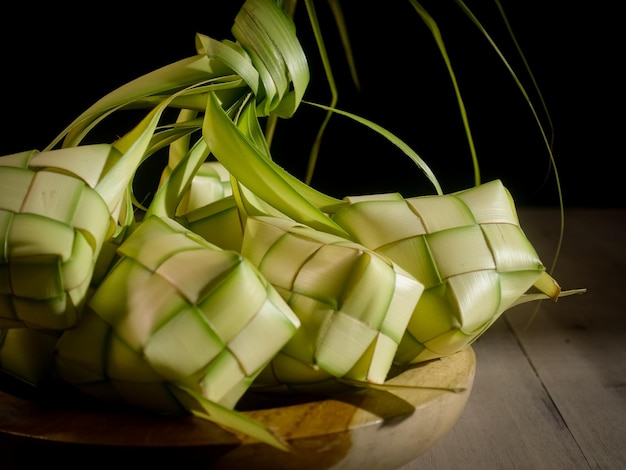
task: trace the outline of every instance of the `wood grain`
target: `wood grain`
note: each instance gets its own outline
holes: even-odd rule
[[[428,450],[410,463],[381,468],[409,470],[513,469],[528,470],[626,469],[624,441],[626,434],[626,309],[624,280],[626,269],[626,209],[577,209],[566,212],[566,235],[554,274],[564,289],[584,287],[589,291],[585,295],[564,298],[555,303],[547,301],[515,307],[508,312],[474,344],[477,366],[473,388],[466,406],[457,423]],[[556,247],[559,228],[559,215],[556,209],[522,209],[520,213],[522,226],[546,264],[550,265]],[[378,466],[392,453],[388,441],[380,440],[371,446]],[[174,455],[170,449],[150,449],[150,459],[165,459]],[[176,457],[181,463],[198,461],[191,448]],[[56,446],[57,456],[68,455],[65,448]],[[125,448],[118,447],[118,458],[125,458]],[[0,444],[5,459],[10,450]],[[3,459],[0,468],[7,468]]]
[[[556,304],[548,301],[514,307],[476,342],[477,370],[474,388],[466,409],[454,428],[430,450],[401,470],[512,469],[587,469],[618,470],[626,467],[626,304],[624,300],[626,263],[626,209],[569,209],[565,215],[565,236],[554,275],[564,289],[585,287],[589,290],[584,295],[560,299]],[[559,230],[559,215],[556,209],[520,209],[522,227],[546,264],[550,265],[557,245]]]
[[[0,469],[7,470],[35,465],[42,454],[54,460],[71,456],[73,462],[84,463],[86,459],[114,464],[127,459],[139,459],[143,464],[168,462],[185,463],[215,470],[237,468],[251,465],[258,470],[294,469],[306,470],[367,468],[385,470],[406,464],[425,451],[449,431],[463,411],[472,388],[475,370],[475,355],[471,347],[455,355],[417,365],[388,380],[386,390],[365,389],[318,397],[263,395],[247,398],[241,411],[272,429],[291,446],[291,452],[284,452],[237,433],[230,433],[205,420],[189,417],[165,417],[117,408],[57,393],[54,397],[40,391],[34,396],[22,396],[15,390],[0,393]],[[379,453],[379,443],[384,443],[389,454]]]

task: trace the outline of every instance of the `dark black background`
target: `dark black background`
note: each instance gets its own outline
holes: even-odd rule
[[[101,96],[133,78],[174,61],[194,54],[194,33],[200,32],[218,39],[231,38],[230,27],[242,1],[215,2],[119,5],[102,3],[81,7],[21,2],[2,16],[1,33],[3,113],[0,155],[46,146],[70,121]],[[502,0],[502,5],[543,94],[555,127],[554,152],[566,207],[624,206],[621,162],[623,158],[623,35],[616,2],[558,2],[554,0]],[[343,1],[361,81],[361,91],[356,91],[349,79],[334,26],[325,1],[316,2],[339,87],[339,107],[377,122],[407,142],[433,169],[446,193],[474,185],[472,164],[451,83],[431,35],[415,11],[404,1]],[[555,172],[547,173],[549,154],[529,107],[495,52],[451,0],[432,0],[422,2],[439,23],[466,104],[484,182],[498,177],[510,188],[519,205],[557,205]],[[433,189],[412,162],[381,137],[347,119],[337,116],[326,133],[313,185],[336,196],[397,190],[408,196],[432,193]],[[323,118],[323,112],[303,105],[294,118],[279,124],[273,151],[275,159],[301,178],[314,134]],[[545,116],[492,0],[467,0],[467,5],[476,13],[510,61],[530,93],[544,124]],[[309,58],[312,76],[306,99],[327,104],[330,98],[308,24],[303,1],[295,15],[299,36]]]

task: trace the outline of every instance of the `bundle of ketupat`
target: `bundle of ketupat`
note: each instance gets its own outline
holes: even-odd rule
[[[136,79],[102,98],[72,123],[44,151],[29,151],[0,158],[0,221],[3,255],[0,261],[0,368],[35,387],[50,380],[61,380],[98,399],[121,402],[164,414],[191,413],[285,450],[288,445],[270,431],[235,408],[248,389],[332,392],[340,386],[359,387],[383,384],[392,366],[401,366],[456,353],[473,343],[504,311],[521,302],[578,293],[583,290],[560,291],[520,227],[512,198],[499,180],[452,194],[405,198],[398,193],[363,195],[339,199],[323,194],[274,163],[259,120],[268,117],[290,118],[300,106],[309,79],[307,62],[290,17],[271,0],[247,0],[234,21],[232,42],[197,34],[197,54]],[[113,144],[82,145],[84,137],[103,120],[125,109],[149,108],[146,118]],[[153,198],[146,206],[134,198],[133,182],[138,166],[162,150],[170,153]],[[166,120],[164,110],[179,110],[173,123]]]

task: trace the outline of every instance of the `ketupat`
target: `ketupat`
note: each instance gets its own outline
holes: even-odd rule
[[[53,357],[57,342],[62,332],[58,330],[45,330],[30,328],[8,328],[0,331],[0,370],[4,373],[29,387],[37,388],[51,379],[51,373],[54,367]]]
[[[546,272],[545,267],[521,229],[511,196],[501,182],[497,180],[466,190],[448,195],[405,198],[398,194],[377,195],[348,198],[351,204],[333,215],[333,219],[358,242],[396,262],[424,284],[425,289],[411,318],[395,359],[398,364],[418,362],[452,354],[466,347],[474,341],[507,309],[525,300],[527,290],[537,283],[547,298],[557,299],[561,293],[560,287]]]
[[[275,80],[274,74],[293,72],[284,82],[284,89],[259,90],[258,73],[246,51],[236,43],[218,42],[198,34],[198,56],[159,70],[120,88],[96,103],[67,128],[51,146],[63,139],[63,149],[42,151],[46,156],[62,153],[86,154],[88,147],[80,144],[85,135],[103,119],[126,105],[151,108],[147,117],[112,148],[122,155],[111,161],[78,167],[91,177],[104,167],[102,185],[107,197],[103,197],[115,211],[106,212],[107,228],[111,229],[105,242],[109,249],[92,294],[85,288],[79,301],[90,306],[82,322],[79,313],[54,327],[65,332],[56,349],[55,373],[62,376],[70,383],[82,386],[99,371],[101,355],[84,355],[71,345],[87,346],[99,336],[112,337],[94,312],[94,302],[104,298],[103,306],[114,296],[101,293],[102,285],[132,283],[134,279],[126,277],[122,266],[129,265],[128,240],[134,240],[155,221],[167,221],[176,226],[174,208],[186,206],[179,215],[184,216],[199,203],[189,200],[189,185],[201,175],[198,170],[207,154],[201,142],[188,148],[183,141],[203,120],[194,120],[193,113],[180,112],[184,120],[173,123],[161,122],[157,133],[155,125],[168,105],[202,108],[208,94],[216,98],[231,114],[243,103],[252,102],[284,116],[294,112],[308,80],[308,70],[292,28],[283,11],[270,1],[249,0],[243,7],[235,22],[249,22],[249,32],[244,25],[236,28],[240,34],[252,33],[245,39],[252,47],[267,47],[267,30],[282,36],[282,44],[293,57],[281,55],[282,59],[299,65],[295,71],[290,65],[263,75],[264,80]],[[179,407],[231,429],[248,434],[280,448],[285,448],[284,443],[257,422],[233,411],[233,406],[249,385],[257,371],[288,338],[298,325],[298,320],[280,297],[241,255],[212,247],[205,246],[199,253],[210,251],[213,258],[228,257],[234,264],[232,271],[253,273],[228,296],[221,296],[217,307],[223,321],[221,326],[232,324],[229,331],[239,322],[242,332],[234,338],[221,338],[239,351],[237,358],[224,353],[211,366],[222,371],[222,378],[206,381],[202,387],[192,379],[185,382],[181,379],[189,368],[177,362],[167,378],[176,383],[170,394],[177,394]],[[116,218],[132,199],[131,182],[138,165],[157,151],[171,144],[184,154],[172,162],[173,170],[163,175],[163,184],[142,221],[135,220],[132,210],[126,211],[121,229],[115,230]],[[166,399],[153,401],[149,393],[142,393],[140,384],[125,384],[117,381],[117,389],[125,388],[122,398],[134,404],[165,412],[177,407]],[[263,286],[268,299],[255,315],[246,317],[236,310],[246,301],[238,293],[254,286],[253,278]],[[142,363],[143,358],[122,347],[116,349],[129,362],[117,364],[129,377],[154,378]],[[141,314],[122,302],[115,314],[142,324]],[[36,380],[49,378],[49,358],[45,354],[37,358]],[[165,342],[182,348],[185,344],[184,332],[169,329]],[[91,257],[80,257],[91,269],[84,278],[87,284],[95,279],[90,275],[101,258],[94,252]],[[5,347],[0,353],[6,364],[16,363],[12,355],[23,352],[23,348]],[[58,163],[64,165],[59,174],[71,172],[77,167],[73,158],[61,158]],[[5,371],[32,383],[30,369],[16,370],[8,367]],[[10,327],[48,327],[47,323],[41,324],[11,322]],[[166,246],[160,256],[185,257]],[[238,316],[229,319],[224,306],[230,304]],[[184,277],[186,266],[174,262],[176,272]],[[45,233],[40,231],[33,235],[45,247]],[[99,383],[89,391],[113,390]],[[3,290],[9,292],[12,283],[6,275]],[[209,281],[202,271],[198,276],[200,282]],[[265,349],[250,348],[259,340]],[[274,332],[270,342],[265,334],[267,330]],[[40,315],[50,323],[49,311]],[[13,267],[21,260],[11,260],[5,256]],[[3,160],[8,164],[14,163],[14,157]],[[148,392],[159,387],[147,385]],[[154,316],[172,313],[157,311]],[[246,299],[252,303],[259,295]],[[141,343],[153,338],[143,337]],[[189,235],[189,230],[178,227]],[[197,243],[202,240],[194,234]],[[233,68],[242,74],[238,77]]]
[[[92,281],[94,266],[106,239],[112,235],[112,215],[106,203],[94,188],[81,178],[53,165],[55,160],[74,159],[78,156],[87,161],[93,173],[105,166],[110,155],[118,151],[109,145],[98,145],[80,149],[66,149],[47,152],[25,152],[0,158],[0,178],[3,196],[0,203],[2,262],[0,324],[1,328],[24,327],[62,330],[76,325]]]
[[[120,258],[88,301],[83,320],[77,327],[63,333],[57,344],[55,357],[57,374],[68,383],[97,398],[121,402],[161,413],[180,413],[184,411],[204,410],[210,419],[224,426],[237,429],[241,423],[251,422],[232,410],[256,376],[297,330],[300,322],[275,290],[238,252],[222,250],[168,218],[152,216],[141,223],[119,247]],[[263,427],[250,425],[239,430],[253,435]]]
[[[497,181],[457,194],[404,199],[398,195],[374,195],[335,199],[304,184],[274,163],[258,120],[263,116],[291,117],[300,103],[308,80],[307,62],[288,19],[272,0],[249,0],[242,7],[232,31],[238,42],[220,41],[197,35],[198,55],[139,78],[100,100],[59,136],[68,150],[74,150],[90,130],[109,115],[127,107],[153,109],[151,124],[133,136],[142,142],[133,162],[146,159],[160,149],[170,147],[170,162],[143,220],[123,218],[125,226],[110,248],[108,263],[98,273],[94,297],[88,297],[86,314],[73,330],[64,332],[55,350],[58,372],[67,381],[93,395],[116,399],[161,412],[188,411],[284,449],[284,445],[269,431],[233,411],[240,396],[259,379],[258,386],[321,384],[320,392],[336,377],[364,387],[382,382],[393,361],[402,365],[456,352],[473,342],[504,310],[519,301],[546,297],[524,297],[534,282],[553,297],[565,294],[548,290],[555,285],[520,230],[509,195]],[[261,353],[252,365],[248,362],[252,349],[228,348],[226,340],[200,312],[192,297],[201,298],[205,271],[196,271],[189,286],[170,287],[155,269],[159,263],[175,263],[195,242],[194,251],[212,259],[230,260],[232,272],[247,272],[278,315],[250,338]],[[308,237],[319,253],[343,253],[350,262],[324,265],[325,280],[304,262],[294,266],[293,259],[305,256],[255,238],[261,232],[250,227],[278,228],[290,248]],[[373,276],[360,284],[375,302],[370,305],[360,298],[348,302],[347,312],[341,312],[343,298],[328,281],[348,272]],[[219,294],[220,306],[206,311],[207,318],[222,315],[245,300],[236,295]],[[46,347],[41,356],[21,372],[33,382],[46,371]],[[181,108],[177,121],[161,123],[157,132],[155,118],[166,107]],[[208,371],[214,357],[228,357],[224,374],[217,378]],[[349,350],[346,342],[323,346],[336,325],[341,336],[358,346]],[[117,207],[130,215],[128,186],[123,184]],[[402,308],[392,316],[390,305],[399,285]],[[189,279],[183,264],[172,270],[169,279]],[[295,370],[285,366],[278,376],[272,373],[295,357],[304,359]],[[173,292],[159,306],[152,285],[164,286],[158,293]],[[265,342],[266,331],[282,331],[279,342]],[[459,243],[482,252],[485,256],[449,248]],[[364,209],[381,203],[395,206],[392,212]],[[311,274],[311,283],[304,289],[293,279]],[[123,181],[132,179],[136,165],[127,165]],[[206,180],[202,172],[212,165],[220,170]],[[117,299],[108,293],[115,286],[128,294]],[[183,293],[199,283],[199,290],[183,302]],[[193,363],[180,355],[189,348],[197,355]],[[0,349],[0,360],[15,353],[16,348]],[[497,198],[475,196],[495,187]],[[265,262],[271,252],[280,254],[275,265]],[[392,238],[409,228],[406,242]],[[183,325],[159,330],[156,325],[162,317],[165,325]],[[127,137],[122,148],[135,148],[133,139]],[[376,275],[386,288],[375,293]],[[293,341],[309,334],[314,338],[302,344]],[[173,231],[168,235],[151,235],[165,227]],[[319,297],[325,297],[331,310],[320,307]],[[193,144],[190,135],[197,130],[203,135]],[[209,358],[203,347],[208,344],[215,354]],[[209,181],[199,198],[194,191]],[[149,298],[136,305],[129,300]],[[293,268],[285,274],[282,263]],[[218,188],[209,196],[206,187]],[[376,321],[361,321],[366,314]],[[218,162],[206,161],[212,153]],[[369,219],[366,228],[359,219]]]
[[[58,330],[63,330],[77,326],[85,302],[92,288],[112,262],[114,250],[103,248],[118,244],[134,221],[130,198],[130,186],[135,172],[147,153],[161,115],[172,99],[186,93],[185,89],[165,99],[151,110],[134,128],[112,144],[96,144],[42,151],[33,150],[0,157],[0,175],[2,196],[0,204],[2,247],[0,287],[0,328],[23,327]]]
[[[298,390],[313,390],[333,389],[336,378],[372,383],[383,383],[388,375],[396,350],[423,289],[423,285],[390,260],[355,242],[277,217],[252,217],[247,220],[242,248],[242,252],[276,288],[301,321],[300,329],[272,361],[255,383],[258,388],[285,387]]]

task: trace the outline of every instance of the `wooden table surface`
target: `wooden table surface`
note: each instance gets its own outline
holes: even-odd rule
[[[587,288],[588,293],[564,298],[555,303],[548,301],[536,302],[509,309],[473,346],[477,361],[474,385],[461,417],[448,433],[417,459],[399,470],[487,470],[514,469],[529,470],[626,469],[626,315],[623,280],[626,267],[626,209],[568,209],[565,214],[565,237],[554,275],[564,289]],[[560,218],[557,209],[520,209],[522,227],[546,264],[550,266],[557,246]],[[385,445],[381,442],[380,453],[385,452]]]
[[[626,273],[626,209],[568,209],[565,213],[565,237],[554,275],[564,289],[585,287],[589,290],[584,295],[562,298],[556,303],[545,301],[518,306],[510,310],[474,344],[477,360],[475,384],[467,405],[460,419],[450,432],[423,455],[401,470],[512,469],[547,469],[551,470],[602,469],[626,469],[626,303],[624,299]],[[548,267],[556,250],[560,219],[557,209],[520,209],[522,227]]]

